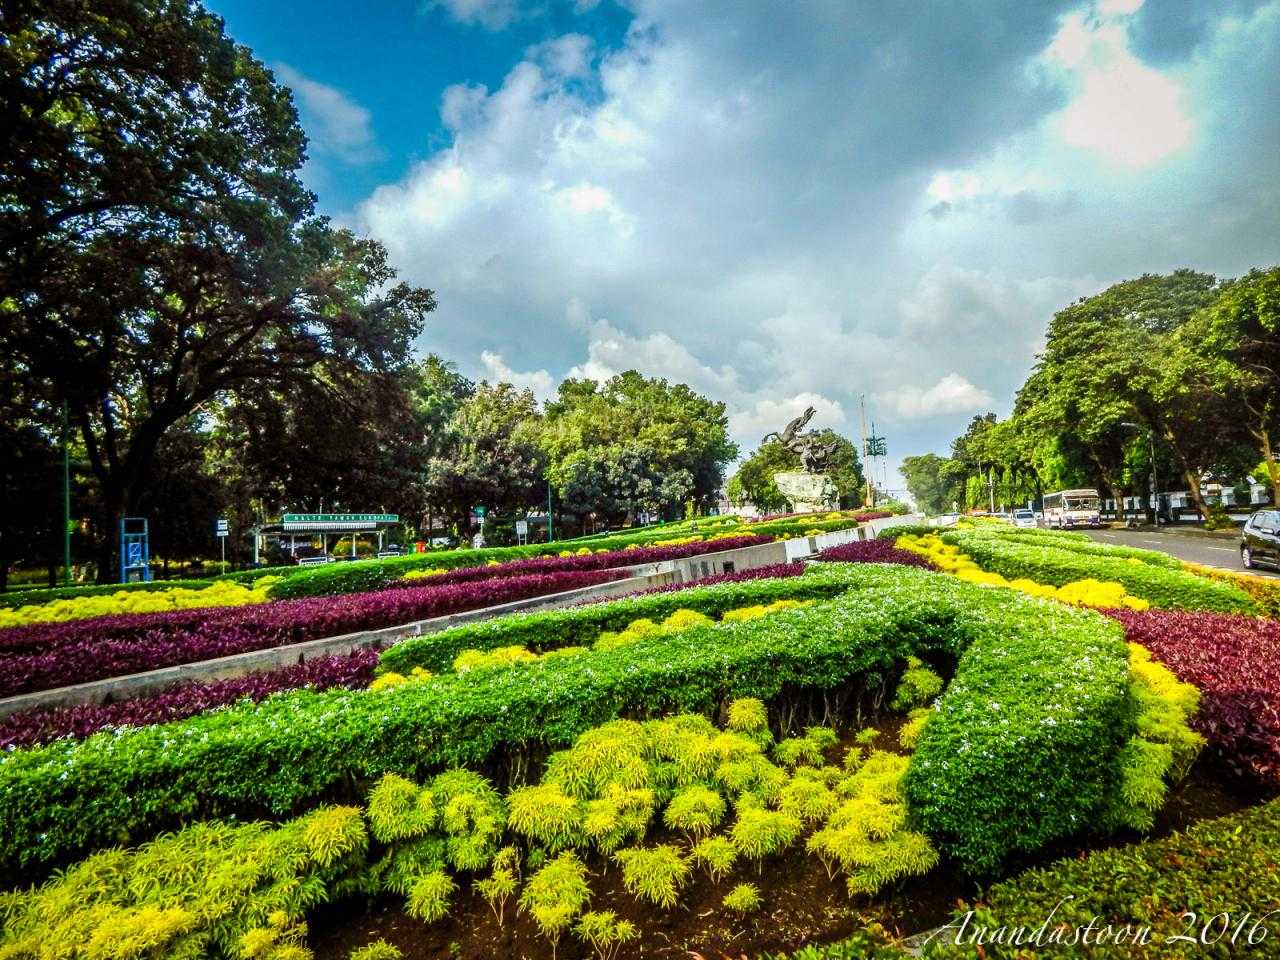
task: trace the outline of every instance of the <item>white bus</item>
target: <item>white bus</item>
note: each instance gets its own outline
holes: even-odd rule
[[[1100,497],[1096,489],[1071,489],[1044,495],[1043,500],[1043,510],[1045,525],[1050,528],[1064,529],[1087,526],[1095,528],[1100,526]]]

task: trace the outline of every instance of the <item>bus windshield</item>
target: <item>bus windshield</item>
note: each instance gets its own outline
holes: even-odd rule
[[[1090,497],[1074,497],[1064,499],[1063,509],[1073,511],[1097,511],[1099,508],[1099,499]]]

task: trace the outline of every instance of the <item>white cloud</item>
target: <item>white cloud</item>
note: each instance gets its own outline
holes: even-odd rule
[[[945,415],[981,412],[993,404],[992,396],[956,373],[949,373],[928,389],[912,386],[906,386],[882,393],[876,398],[882,403],[886,404],[901,418],[910,420],[937,417]]]
[[[277,63],[272,67],[282,81],[293,90],[308,137],[310,147],[318,153],[334,157],[344,163],[356,165],[376,161],[382,155],[375,142],[370,112],[333,87],[314,81],[286,63]]]
[[[455,20],[463,24],[478,25],[490,30],[500,30],[508,26],[517,19],[520,11],[516,0],[429,0],[428,7],[436,9],[443,8]]]
[[[1142,62],[1130,49],[1126,16],[1136,11],[1142,3],[1113,2],[1100,4],[1096,18],[1078,12],[1066,16],[1041,60],[1071,93],[1070,103],[1049,122],[1051,127],[1065,144],[1092,152],[1110,162],[1137,169],[1159,163],[1187,146],[1193,138],[1193,124],[1187,113],[1184,91],[1178,80]]]
[[[494,383],[504,382],[509,383],[522,390],[531,390],[538,402],[544,402],[556,394],[556,380],[545,368],[533,371],[517,372],[507,365],[501,355],[485,350],[481,355],[481,361],[486,372],[486,379]]]
[[[583,34],[569,33],[533,47],[529,52],[529,58],[542,63],[549,73],[565,78],[579,78],[589,74],[594,43],[591,38]]]
[[[444,92],[439,107],[449,141],[368,198],[345,221],[385,242],[404,279],[434,288],[440,303],[422,346],[459,359],[467,372],[548,385],[568,374],[604,379],[627,368],[684,382],[727,404],[736,440],[752,445],[814,397],[824,424],[856,437],[858,397],[864,393],[895,454],[942,450],[972,411],[1007,412],[1053,310],[1127,276],[1190,264],[1228,274],[1280,259],[1277,123],[1267,110],[1280,42],[1276,2],[1240,25],[1234,38],[1205,41],[1186,62],[1140,61],[1125,5],[1104,4],[1073,20],[1041,4],[994,4],[977,19],[959,5],[943,5],[923,20],[899,4],[870,19],[853,5],[829,2],[811,17],[777,18],[755,5],[633,0],[631,29],[618,47],[591,51],[574,35],[532,48],[497,84],[458,83]],[[1183,92],[1194,136],[1155,163],[1125,144],[1124,115],[1094,115],[1089,85],[1123,82],[1152,70]],[[1121,146],[1097,139],[1111,129]]]

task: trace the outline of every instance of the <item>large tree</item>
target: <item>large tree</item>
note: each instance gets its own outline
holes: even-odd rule
[[[17,1],[0,13],[7,43],[0,45],[4,81],[0,136],[0,363],[39,387],[51,407],[66,402],[101,491],[105,525],[99,577],[108,576],[116,521],[141,505],[163,437],[176,424],[222,398],[262,382],[326,379],[349,386],[362,372],[391,373],[405,364],[411,342],[435,303],[430,292],[395,283],[381,246],[332,229],[312,214],[313,199],[297,178],[306,145],[289,94],[249,52],[224,35],[221,21],[196,3],[167,0],[113,0],[91,5],[65,0],[36,3]]]
[[[1164,386],[1169,398],[1201,408],[1228,404],[1227,416],[1233,419],[1238,411],[1261,459],[1274,495],[1280,499],[1280,468],[1277,464],[1277,431],[1280,427],[1280,267],[1265,271],[1255,271],[1228,285],[1213,303],[1196,313],[1176,334]]]
[[[448,435],[443,450],[431,459],[428,474],[428,499],[465,526],[469,510],[476,505],[500,513],[516,513],[542,502],[545,489],[546,460],[539,446],[540,419],[533,393],[502,382],[493,386],[483,381],[455,409],[447,426]]]
[[[562,383],[556,399],[547,404],[542,444],[549,460],[549,476],[562,497],[572,495],[565,507],[580,515],[599,511],[612,520],[633,519],[638,512],[651,510],[667,515],[679,514],[682,502],[690,501],[703,508],[715,503],[724,479],[724,466],[737,455],[737,446],[729,438],[724,404],[708,399],[685,386],[627,371],[603,383],[573,378]],[[591,503],[600,489],[598,509]],[[603,465],[598,469],[591,467],[593,461]]]

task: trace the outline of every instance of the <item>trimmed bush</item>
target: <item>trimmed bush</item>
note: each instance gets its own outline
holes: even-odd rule
[[[896,547],[893,542],[885,539],[873,539],[862,541],[856,541],[825,549],[818,554],[818,560],[826,562],[889,563],[918,567],[922,569],[936,570],[935,565],[916,553]]]
[[[90,584],[62,587],[32,589],[0,593],[0,607],[14,609],[22,606],[48,603],[53,601],[114,594],[121,591],[132,592],[162,591],[178,588],[198,590],[211,586],[215,581],[203,579],[154,581],[123,584]],[[245,579],[252,580],[265,575],[267,571],[254,571],[251,576],[245,575]],[[292,570],[297,568],[282,568]]]
[[[1027,538],[1027,542],[973,532],[948,530],[939,534],[944,542],[958,547],[984,570],[991,571],[1010,579],[1027,578],[1038,583],[1060,587],[1075,581],[1091,579],[1121,583],[1128,593],[1161,608],[1184,610],[1203,610],[1230,613],[1251,613],[1256,609],[1253,601],[1240,589],[1230,584],[1212,581],[1178,569],[1169,569],[1144,563],[1125,556],[1110,556],[1106,545],[1096,545],[1101,552],[1086,554],[1054,545],[1043,538]]]
[[[386,691],[295,691],[176,722],[11,752],[0,758],[0,871],[29,874],[123,838],[137,840],[204,817],[285,815],[391,772],[413,777],[459,765],[477,766],[539,744],[560,745],[610,718],[713,709],[736,697],[775,698],[808,690],[832,690],[863,676],[886,677],[911,653],[934,651],[963,656],[957,675],[922,734],[907,792],[927,830],[969,863],[994,867],[1009,852],[1084,829],[1117,770],[1119,746],[1131,732],[1126,651],[1118,626],[1096,615],[972,586],[943,576],[891,565],[820,565],[817,570],[778,583],[797,591],[827,591],[838,599],[747,621],[650,636],[616,649],[421,680]],[[542,627],[566,635],[587,624],[621,626],[654,605],[732,609],[756,583],[710,587],[543,616]]]
[[[547,574],[503,579],[490,583],[396,589],[337,598],[312,598],[238,607],[129,615],[0,630],[0,696],[57,687],[354,632],[399,625],[456,612],[560,592],[617,579],[623,572],[606,570]]]
[[[271,597],[281,599],[358,592],[369,589],[368,584],[378,582],[376,589],[392,586],[438,586],[486,581],[507,577],[552,573],[602,570],[658,562],[759,545],[773,541],[771,537],[735,534],[697,542],[663,547],[634,547],[563,556],[552,554],[449,569],[423,577],[414,577],[432,568],[433,564],[418,564],[406,571],[399,571],[394,579],[377,581],[371,568],[350,565],[312,568],[288,578],[271,588]],[[395,570],[394,564],[414,557],[384,558],[383,565],[387,571]],[[355,589],[343,588],[355,585]]]
[[[1144,612],[1115,611],[1111,614],[1122,624],[1130,640],[1145,647],[1180,679],[1201,689],[1200,709],[1191,726],[1206,737],[1209,751],[1235,775],[1275,788],[1280,786],[1280,654],[1280,623],[1270,620],[1204,613],[1180,613],[1153,610]]]
[[[306,687],[322,690],[338,686],[354,689],[364,687],[373,679],[378,653],[370,648],[348,654],[317,657],[292,666],[222,680],[182,682],[151,696],[129,698],[98,705],[88,705],[20,711],[0,719],[0,749],[45,743],[61,738],[82,739],[107,727],[140,726],[179,720],[245,699],[259,701],[274,693]]]
[[[993,886],[976,910],[959,912],[928,946],[927,957],[972,957],[978,928],[1005,930],[1003,944],[987,938],[982,947],[984,957],[1014,960],[1034,955],[1111,958],[1121,956],[1142,960],[1172,956],[1275,956],[1278,931],[1274,916],[1265,921],[1260,916],[1280,903],[1280,870],[1276,870],[1276,851],[1280,849],[1280,803],[1279,799],[1239,814],[1206,821],[1161,840],[1099,851],[1079,859],[1066,859]],[[1145,943],[1101,938],[1108,923],[1113,930],[1151,928]],[[1026,942],[1052,914],[1040,946]],[[1093,919],[1093,933],[1087,946],[1078,936]],[[1009,943],[1021,927],[1025,930],[1023,946]],[[1170,941],[1169,937],[1191,936],[1192,942]],[[1056,942],[1049,937],[1058,927],[1063,930]]]

